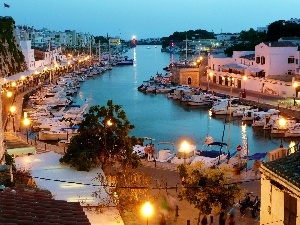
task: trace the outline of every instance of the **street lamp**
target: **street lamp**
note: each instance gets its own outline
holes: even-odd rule
[[[23,121],[23,123],[26,128],[26,132],[27,144],[28,142],[28,126],[29,126],[31,122],[26,116]]]
[[[12,119],[13,131],[14,132],[15,132],[14,117],[14,115],[16,111],[16,107],[13,105],[12,105],[9,110],[10,111],[10,115]]]
[[[151,203],[147,201],[142,207],[142,211],[143,215],[147,218],[147,225],[148,225],[148,218],[151,216],[153,212],[153,208],[151,204],[149,204]]]
[[[279,120],[279,124],[280,130],[283,130],[284,126],[285,128],[286,123],[286,119],[284,118],[280,118]],[[281,136],[280,148],[283,148],[283,137],[282,136],[284,135],[284,131],[283,134],[279,135]]]
[[[68,74],[68,70],[70,65],[70,61],[68,61],[67,66],[67,72]]]
[[[208,79],[208,91],[210,88],[209,86],[210,82],[210,81],[213,76],[213,72],[209,72],[208,76],[209,74]]]
[[[183,151],[184,163],[185,165],[186,163],[186,154],[188,150],[189,146],[189,144],[185,141],[183,141],[181,145],[181,150]]]

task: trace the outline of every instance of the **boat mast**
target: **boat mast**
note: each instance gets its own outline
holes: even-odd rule
[[[99,41],[99,50],[98,48],[99,54],[99,66],[101,63],[101,50],[100,39]]]
[[[186,63],[187,61],[187,34],[186,36]]]

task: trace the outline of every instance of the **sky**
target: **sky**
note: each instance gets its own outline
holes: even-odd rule
[[[214,32],[215,34],[224,33],[235,33],[243,31],[247,31],[251,28],[264,27],[278,20],[288,20],[292,18],[300,18],[299,10],[300,4],[300,0],[291,0],[284,2],[277,0],[165,0],[116,0],[112,1],[96,0],[3,0],[3,2],[9,5],[9,8],[5,8],[3,3],[0,8],[0,16],[11,16],[15,21],[17,25],[25,25],[39,29],[44,27],[54,31],[75,30],[79,32],[89,33],[95,36],[101,36],[120,37],[125,40],[129,40],[134,36],[138,39],[167,37],[177,31],[181,32],[200,29]]]

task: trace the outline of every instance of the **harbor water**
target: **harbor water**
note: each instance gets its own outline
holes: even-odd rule
[[[191,107],[180,101],[166,98],[164,94],[147,94],[138,91],[138,87],[145,81],[159,73],[166,74],[163,68],[169,65],[172,56],[176,61],[177,56],[173,56],[168,53],[160,52],[161,46],[138,46],[130,50],[124,55],[134,59],[134,65],[120,66],[116,66],[111,70],[99,75],[89,78],[82,84],[77,96],[75,98],[76,104],[83,104],[86,99],[90,99],[91,105],[97,105],[106,106],[107,100],[112,100],[113,104],[122,105],[122,109],[126,112],[128,119],[136,128],[130,134],[139,137],[147,137],[152,138],[157,149],[168,147],[173,151],[173,146],[160,145],[159,142],[169,142],[174,143],[174,151],[179,148],[181,142],[185,140],[195,145],[198,150],[202,149],[204,140],[207,135],[212,136],[214,140],[226,143],[231,153],[236,151],[236,147],[240,144],[243,148],[243,154],[263,153],[278,148],[280,144],[280,139],[271,139],[269,135],[262,130],[254,131],[250,124],[243,124],[240,118],[232,118],[229,124],[227,116],[214,117],[210,117],[208,107]],[[289,142],[284,142],[284,147],[288,146]]]

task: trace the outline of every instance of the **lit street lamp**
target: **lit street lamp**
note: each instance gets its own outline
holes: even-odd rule
[[[13,105],[12,105],[9,110],[10,112],[10,117],[12,118],[13,132],[15,132],[14,117],[16,111],[16,107]]]
[[[147,218],[147,225],[148,225],[148,218],[151,216],[153,212],[153,208],[151,204],[149,204],[151,203],[147,201],[142,207],[142,211],[143,215]]]
[[[186,163],[186,154],[188,150],[189,146],[189,144],[185,141],[181,144],[181,148],[183,152],[184,162],[185,165]]]
[[[285,128],[286,123],[286,119],[282,118],[280,118],[279,121],[279,126],[281,131],[283,131],[284,126]],[[280,148],[283,148],[283,139],[284,131],[283,134],[279,135],[281,136]]]
[[[28,126],[29,126],[31,122],[26,116],[23,121],[23,123],[26,128],[26,132],[27,144],[28,142]]]
[[[213,76],[213,73],[211,72],[209,72],[208,77],[208,91],[210,88],[210,81]]]

